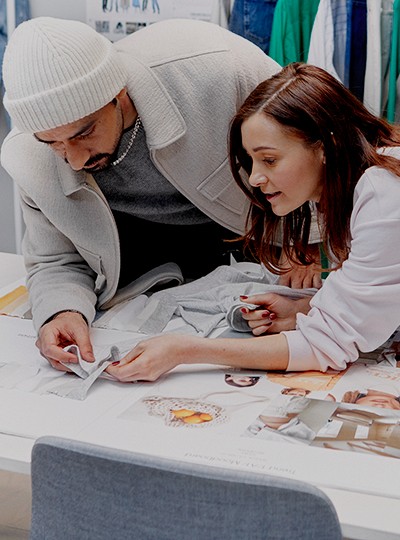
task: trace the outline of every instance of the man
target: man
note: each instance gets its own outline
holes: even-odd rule
[[[230,121],[239,105],[256,85],[279,70],[279,66],[254,45],[217,25],[191,20],[169,20],[151,25],[114,44],[81,22],[42,17],[20,24],[11,37],[4,57],[3,78],[6,90],[4,104],[15,126],[2,146],[2,163],[19,187],[26,229],[23,245],[34,323],[39,335],[37,346],[53,366],[62,370],[61,361],[76,361],[75,356],[62,350],[66,344],[77,343],[85,360],[93,359],[88,327],[95,317],[95,309],[106,309],[117,292],[143,273],[168,261],[179,263],[186,278],[196,278],[223,263],[222,252],[228,250],[223,240],[243,231],[247,212],[245,199],[231,177],[227,159],[227,134]]]

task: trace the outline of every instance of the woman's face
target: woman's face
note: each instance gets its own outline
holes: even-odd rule
[[[315,148],[307,147],[303,141],[294,135],[287,132],[275,121],[267,117],[262,113],[256,113],[244,121],[241,129],[243,146],[252,160],[252,169],[249,181],[252,186],[260,189],[271,206],[274,213],[279,216],[284,216],[303,205],[307,201],[319,202],[322,186],[322,180],[324,173],[324,153],[322,147]]]
[[[400,404],[398,400],[396,400],[394,395],[388,394],[381,392],[370,390],[369,389],[367,395],[358,399],[357,399],[356,403],[359,405],[369,406],[389,409],[400,410]]]
[[[242,387],[249,386],[253,386],[255,383],[254,377],[250,376],[241,375],[230,375],[226,377],[226,380],[231,381],[237,386],[244,386]]]
[[[306,389],[300,388],[288,388],[284,393],[282,390],[282,394],[287,395],[305,396],[309,393]]]

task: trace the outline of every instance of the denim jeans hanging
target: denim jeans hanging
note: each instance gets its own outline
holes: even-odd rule
[[[351,24],[350,54],[349,77],[349,83],[348,87],[356,97],[362,101],[364,93],[364,84],[366,64],[367,24],[367,9],[366,0],[352,0],[351,7]]]
[[[4,53],[7,42],[7,5],[5,0],[0,3],[0,66],[2,67]],[[15,0],[15,20],[17,25],[26,20],[30,19],[30,9],[29,0]],[[0,70],[0,81],[2,87],[2,70]]]
[[[229,30],[244,37],[258,46],[267,54],[269,49],[273,17],[277,0],[235,0],[229,21]]]

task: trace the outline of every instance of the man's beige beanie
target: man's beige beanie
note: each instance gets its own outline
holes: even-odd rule
[[[45,17],[39,17],[20,24],[12,34],[5,51],[3,65],[3,78],[5,89],[4,105],[16,127],[23,131],[33,133],[47,130],[70,123],[89,115],[109,103],[125,87],[127,80],[126,72],[110,41],[83,22]]]

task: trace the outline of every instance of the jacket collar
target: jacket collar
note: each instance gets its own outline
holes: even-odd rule
[[[64,162],[61,158],[55,157],[57,166],[59,181],[64,194],[68,196],[79,190],[87,183],[89,174],[84,171],[74,171],[69,164]]]
[[[163,148],[171,144],[183,136],[187,129],[185,121],[167,90],[154,72],[149,68],[136,59],[124,52],[119,51],[130,75],[127,84],[127,90],[140,116],[141,116],[146,134],[146,140],[149,147],[152,150]]]

